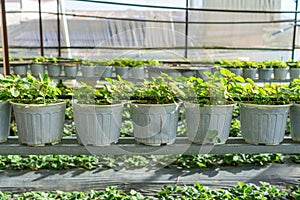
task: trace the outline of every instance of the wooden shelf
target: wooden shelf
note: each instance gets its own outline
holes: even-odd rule
[[[245,143],[242,138],[229,138],[226,144],[214,145],[207,145],[193,144],[185,137],[178,137],[173,145],[154,146],[148,146],[136,143],[133,137],[125,138],[121,138],[117,144],[113,144],[109,146],[95,147],[97,146],[84,146],[77,143],[77,139],[74,137],[64,138],[59,144],[42,146],[34,146],[36,147],[22,145],[18,144],[18,140],[17,137],[9,137],[8,141],[0,144],[0,155],[45,155],[49,154],[58,155],[62,154],[69,155],[80,155],[84,154],[89,155],[128,155],[132,154],[149,155],[191,154],[247,154],[270,153],[276,153],[291,154],[300,153],[300,144],[293,141],[288,137],[279,145],[270,146],[262,145],[254,145]]]

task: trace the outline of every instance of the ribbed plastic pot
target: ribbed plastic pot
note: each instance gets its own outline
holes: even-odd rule
[[[82,76],[88,78],[95,77],[95,67],[87,66],[81,66],[81,68]]]
[[[129,67],[115,67],[116,73],[116,75],[120,75],[120,77],[124,79],[128,79],[129,77],[129,71],[130,73]]]
[[[74,65],[65,65],[64,67],[64,71],[66,76],[71,78],[75,78],[77,76],[78,70],[78,66]]]
[[[227,140],[229,135],[234,105],[209,105],[201,107],[197,104],[191,103],[185,103],[185,111],[187,127],[187,132],[189,140],[194,143],[203,144],[224,144]]]
[[[46,144],[54,144],[60,142],[62,137],[65,119],[65,110],[66,104],[64,101],[59,103],[47,104],[28,104],[12,103],[18,132],[19,142],[26,145],[31,146],[43,146]]]
[[[170,144],[174,143],[176,137],[178,121],[178,112],[179,104],[141,104],[133,103],[131,106],[133,126],[133,131],[135,139],[138,143],[141,143],[147,145],[155,146],[159,146],[165,144]]]
[[[47,67],[48,75],[51,77],[57,77],[61,75],[62,68],[61,65],[48,65]]]
[[[289,73],[289,68],[274,68],[274,79],[277,80],[285,80],[287,79],[288,71]]]
[[[300,142],[300,104],[293,104],[290,109],[290,118],[291,134],[292,140],[295,141]]]
[[[197,73],[196,76],[204,80],[208,80],[208,78],[205,74],[205,72],[212,72],[212,68],[210,67],[200,67],[197,69]]]
[[[196,76],[196,70],[181,70],[181,75],[188,78],[192,76]]]
[[[300,68],[290,68],[290,79],[292,79],[292,80],[296,78],[299,78],[300,74]]]
[[[287,120],[289,109],[291,105],[262,105],[241,103],[240,111],[241,127],[242,135],[246,142],[252,144],[259,145],[257,144],[273,145],[277,145],[281,143],[284,138]]]
[[[30,64],[30,69],[33,76],[39,76],[39,74],[45,74],[45,65],[41,64],[32,64],[31,66]]]
[[[0,101],[0,142],[4,142],[8,140],[7,139],[9,135],[10,130],[11,114],[11,104],[5,101]]]
[[[145,68],[143,67],[135,67],[130,69],[131,73],[133,79],[144,79],[145,77]]]
[[[274,70],[272,69],[274,68],[259,68],[258,71],[259,79],[264,81],[268,81],[272,79],[272,75]]]
[[[257,71],[258,71],[257,68],[243,68],[243,77],[245,78],[249,78],[253,80],[256,79]]]
[[[148,76],[150,78],[156,78],[161,75],[161,72],[159,68],[149,66],[148,68],[147,66]]]
[[[27,73],[28,66],[26,65],[17,65],[13,66],[14,75],[15,74],[22,76],[26,75]]]
[[[77,132],[77,137],[80,144],[92,146],[107,146],[113,143],[117,143],[119,139],[120,135],[120,129],[122,121],[123,104],[105,105],[100,105],[80,104],[73,102],[73,110],[75,125]]]
[[[169,67],[157,66],[159,67],[153,66],[149,66],[148,69],[148,77],[151,78],[157,78],[157,77],[162,75],[162,73],[168,74],[171,77],[175,78],[179,76],[181,76],[181,75],[180,71],[176,69],[176,67],[173,68]]]
[[[237,76],[241,76],[243,73],[243,69],[241,68],[228,68],[228,70],[235,74]]]
[[[112,77],[112,68],[113,70],[112,66],[97,66],[96,69],[96,75],[100,77],[101,78],[108,78]]]

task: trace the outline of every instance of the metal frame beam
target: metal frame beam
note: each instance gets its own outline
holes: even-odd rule
[[[2,42],[2,52],[3,60],[4,76],[9,75],[10,73],[9,53],[8,39],[7,28],[6,17],[5,0],[1,0],[1,22]]]

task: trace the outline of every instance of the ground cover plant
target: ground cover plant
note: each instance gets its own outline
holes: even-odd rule
[[[20,194],[15,194],[7,192],[0,192],[0,199],[6,200],[11,199],[25,200],[32,199],[36,200],[55,199],[80,199],[89,200],[96,199],[125,200],[150,200],[154,199],[169,200],[187,200],[185,199],[196,200],[235,200],[239,199],[246,200],[258,200],[279,199],[296,200],[300,198],[300,185],[295,185],[287,186],[284,188],[279,188],[263,181],[258,185],[247,183],[239,182],[235,187],[213,189],[196,183],[194,185],[184,186],[172,185],[164,186],[152,196],[147,196],[135,190],[125,191],[120,190],[116,187],[111,186],[103,190],[93,190],[86,192],[81,192],[77,191],[69,192],[60,191],[48,192],[33,191]]]
[[[81,155],[77,156],[73,155],[31,155],[27,156],[13,155],[0,155],[0,170],[23,170],[28,169],[32,170],[47,169],[57,170],[74,169],[83,169],[87,170],[115,168],[115,167],[134,168],[151,167],[155,166],[164,167],[192,168],[199,167],[226,166],[240,166],[248,164],[259,165],[264,165],[268,163],[282,163],[284,156],[280,154],[233,154],[215,155],[200,154],[196,155],[179,155],[171,156],[173,155],[157,156],[152,155],[148,156],[135,155],[111,156],[101,156]],[[300,158],[294,155],[292,160],[298,161]]]

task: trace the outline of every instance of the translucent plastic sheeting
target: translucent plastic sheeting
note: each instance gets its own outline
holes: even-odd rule
[[[199,60],[208,58],[217,59],[225,55],[231,57],[249,57],[264,60],[265,57],[276,59],[281,57],[289,59],[291,55],[293,32],[293,14],[241,12],[225,12],[196,10],[200,9],[206,9],[270,11],[281,11],[284,4],[279,0],[255,0],[251,1],[243,0],[189,0],[188,23],[186,23],[186,1],[165,1],[153,0],[133,1],[97,1],[61,0],[60,12],[62,13],[60,23],[62,54],[73,57],[99,58],[110,57],[122,57],[127,56],[136,58],[157,57],[167,59],[181,59],[187,55],[190,60]],[[13,51],[15,56],[22,55],[33,46],[38,54],[40,42],[38,18],[38,2],[30,0],[23,3],[19,10],[23,13],[8,13],[9,47],[24,47],[21,52]],[[47,13],[43,13],[43,28],[44,46],[54,48],[45,52],[54,56],[58,54],[54,47],[58,47],[57,20],[57,0],[42,1],[42,11]],[[256,57],[259,47],[264,49]],[[118,2],[122,4],[136,4],[134,5],[117,5]],[[207,51],[207,47],[217,49]],[[291,12],[295,8],[289,6]],[[284,19],[289,21],[279,22]]]

